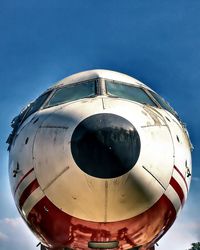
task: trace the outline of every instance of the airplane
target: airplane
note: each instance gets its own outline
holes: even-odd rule
[[[11,125],[13,129],[7,140],[9,153],[9,175],[12,192],[18,211],[30,229],[40,241],[38,245],[41,249],[66,250],[70,249],[85,250],[93,249],[148,250],[154,250],[158,241],[169,229],[176,219],[186,200],[191,180],[192,168],[191,157],[192,145],[186,128],[175,111],[160,95],[143,83],[128,75],[113,71],[100,69],[85,71],[72,75],[61,80],[41,94],[37,99],[24,108],[18,116],[14,118]]]

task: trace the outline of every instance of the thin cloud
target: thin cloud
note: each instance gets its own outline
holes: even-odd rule
[[[15,227],[20,226],[21,222],[22,222],[20,217],[16,218],[6,218],[1,221],[0,219],[0,224],[1,222],[12,227],[17,228]]]
[[[0,249],[8,250],[11,249],[19,250],[24,249],[34,250],[38,242],[38,241],[27,227],[23,221],[20,217],[16,217],[18,218],[5,218],[0,220],[0,229],[1,227],[0,236]]]
[[[191,221],[190,220],[190,215],[188,214],[184,214],[180,216],[171,228],[166,234],[160,241],[159,243],[160,249],[165,250],[174,249],[178,250],[182,250],[189,249],[191,244],[191,243],[199,241],[200,223],[200,222],[196,221],[197,222]]]
[[[9,237],[5,234],[1,232],[0,233],[0,243],[2,241],[6,241],[8,238]]]

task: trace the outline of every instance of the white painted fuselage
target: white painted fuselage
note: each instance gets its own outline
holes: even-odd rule
[[[28,116],[24,115],[14,129],[9,141],[9,171],[12,190],[16,205],[21,215],[45,247],[55,249],[82,249],[95,248],[95,244],[103,244],[117,244],[112,248],[129,249],[153,249],[154,245],[171,226],[186,200],[191,178],[191,144],[186,129],[175,113],[165,109],[154,97],[150,88],[133,78],[120,73],[104,70],[93,70],[80,73],[64,79],[47,91],[47,97],[37,110]],[[95,84],[94,95],[71,99],[59,103],[55,96],[60,91],[68,86],[80,85],[91,81]],[[149,103],[132,99],[123,97],[124,92],[123,85],[138,88],[149,98]],[[119,96],[112,94],[113,83],[121,88],[116,90]],[[119,166],[117,174],[113,173],[116,161]],[[110,161],[113,166],[108,170]],[[124,123],[124,127],[120,131],[120,126]],[[53,101],[53,97],[55,105],[50,105]],[[104,147],[106,155],[104,160]],[[62,93],[58,98],[63,98]],[[95,142],[93,146],[93,137]]]

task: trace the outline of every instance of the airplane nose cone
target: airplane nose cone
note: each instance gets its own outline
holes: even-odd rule
[[[74,160],[80,169],[89,175],[100,178],[114,178],[122,175],[126,173],[134,166],[138,159],[140,152],[140,140],[138,132],[130,122],[124,118],[113,114],[104,113],[102,114],[97,114],[89,117],[82,121],[75,129],[72,136],[71,145],[71,149]]]

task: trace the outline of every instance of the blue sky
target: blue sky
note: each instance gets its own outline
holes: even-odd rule
[[[200,86],[199,82],[200,76],[200,0],[191,1],[185,0],[111,0],[107,1],[89,0],[58,0],[28,1],[0,0],[0,104],[1,108],[0,117],[0,229],[0,250],[12,249],[14,245],[16,250],[27,249],[33,250],[38,241],[34,238],[20,218],[11,196],[7,173],[8,159],[7,146],[5,142],[10,130],[10,122],[28,102],[35,98],[51,84],[73,73],[85,70],[99,68],[114,70],[134,76],[148,85],[162,95],[173,106],[187,126],[195,149],[193,153],[193,179],[188,201],[174,226],[166,236],[161,240],[159,249],[164,250],[172,249],[179,250],[189,248],[191,242],[200,240],[200,220],[199,215],[200,201],[199,197],[200,181],[200,136],[199,129],[200,121],[199,100]]]

